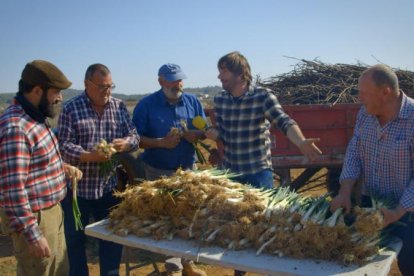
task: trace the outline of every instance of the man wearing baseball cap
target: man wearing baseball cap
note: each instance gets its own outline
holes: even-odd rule
[[[27,64],[22,72],[18,91],[13,102],[0,117],[0,212],[3,232],[11,236],[17,261],[17,275],[68,275],[68,263],[63,224],[63,217],[60,202],[66,195],[66,185],[65,176],[81,178],[82,174],[78,169],[63,163],[59,153],[57,140],[46,119],[58,115],[62,101],[61,90],[69,87],[71,83],[57,67],[48,61],[40,60],[35,60]]]
[[[146,177],[149,180],[155,180],[163,176],[170,176],[175,173],[178,168],[187,169],[193,169],[195,161],[195,150],[192,144],[199,139],[204,139],[204,134],[200,131],[196,130],[192,123],[192,119],[197,116],[205,117],[205,113],[199,100],[193,95],[183,92],[183,79],[187,78],[179,65],[169,63],[161,66],[158,72],[158,81],[161,86],[161,89],[142,99],[135,108],[132,121],[134,123],[141,138],[140,147],[145,149],[142,155]],[[165,265],[168,275],[181,275],[183,271],[185,275],[198,276],[206,275],[204,271],[197,269],[193,263],[189,261],[176,258],[171,258],[167,260]],[[172,129],[180,131],[171,131]]]

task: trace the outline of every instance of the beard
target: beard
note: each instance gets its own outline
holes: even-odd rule
[[[183,91],[183,88],[180,84],[180,86],[169,88],[171,89],[163,88],[164,92],[165,96],[166,94],[167,99],[174,101],[178,100],[182,95]]]
[[[56,101],[53,103],[49,103],[47,96],[48,92],[47,91],[43,93],[39,104],[39,109],[43,116],[51,118],[54,118],[60,113],[61,109],[62,106],[60,101]]]

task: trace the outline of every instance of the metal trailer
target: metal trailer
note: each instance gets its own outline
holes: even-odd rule
[[[360,104],[338,104],[334,105],[322,104],[313,104],[309,105],[284,105],[282,109],[296,121],[307,138],[320,138],[320,142],[316,145],[322,150],[322,154],[318,160],[312,161],[307,160],[296,146],[290,142],[284,134],[276,129],[271,129],[272,137],[272,160],[274,172],[280,176],[282,185],[291,187],[296,190],[303,186],[310,178],[323,168],[328,168],[328,189],[334,193],[338,188],[338,181],[347,145],[352,136],[357,114],[361,106]],[[291,169],[296,169],[302,168],[306,169],[294,180],[291,179]],[[206,113],[210,118],[213,125],[215,124],[215,117],[212,109],[207,109]]]

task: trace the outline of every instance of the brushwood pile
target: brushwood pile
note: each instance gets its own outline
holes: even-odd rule
[[[282,105],[291,104],[326,104],[349,103],[358,103],[358,90],[357,88],[359,75],[369,66],[361,64],[352,65],[348,64],[327,64],[317,60],[306,60],[302,59],[295,65],[293,70],[287,73],[274,76],[262,81],[260,79],[257,81],[260,86],[267,87],[274,91]],[[393,68],[399,79],[400,89],[410,97],[414,99],[414,72]]]

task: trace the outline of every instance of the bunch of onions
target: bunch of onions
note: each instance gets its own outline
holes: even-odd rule
[[[116,195],[122,198],[121,203],[110,214],[109,228],[116,234],[124,236],[131,234],[139,236],[149,236],[155,239],[171,239],[175,237],[195,240],[205,245],[216,245],[233,250],[240,250],[248,248],[255,248],[258,255],[264,252],[281,256],[289,256],[297,258],[309,258],[330,260],[346,263],[363,264],[373,259],[378,253],[381,234],[382,216],[378,216],[378,205],[372,210],[355,209],[356,222],[350,225],[345,225],[343,212],[341,208],[331,214],[329,210],[329,197],[326,195],[318,197],[304,197],[284,187],[266,190],[258,189],[228,180],[233,175],[226,171],[211,170],[187,171],[178,170],[175,175],[154,181],[147,181]]]
[[[100,139],[100,141],[94,148],[96,151],[101,153],[107,156],[110,156],[110,159],[104,162],[99,163],[99,174],[104,177],[105,177],[105,182],[106,182],[114,175],[117,163],[116,161],[115,154],[117,151],[114,147],[112,143],[108,143],[105,139]]]

